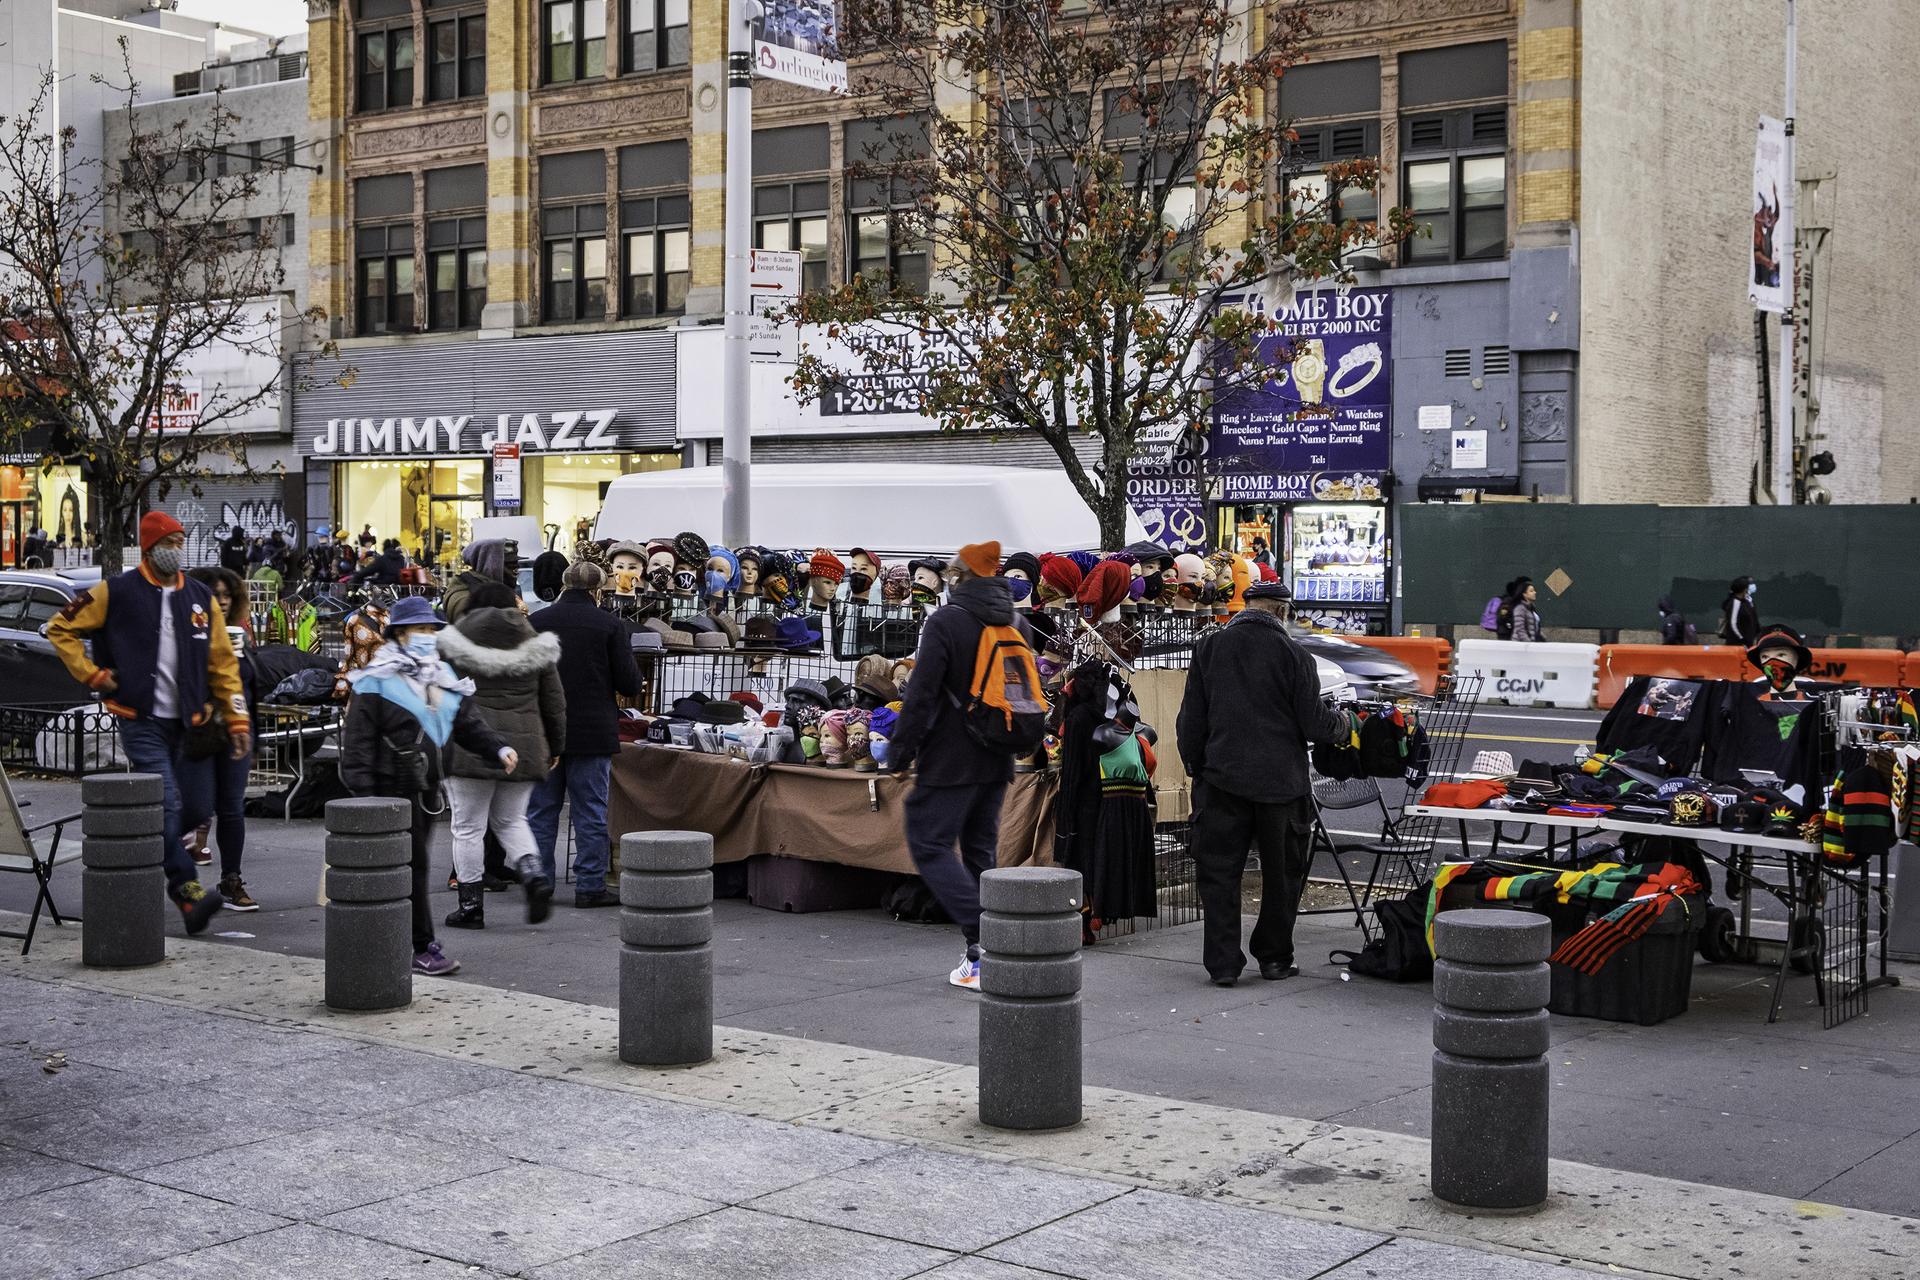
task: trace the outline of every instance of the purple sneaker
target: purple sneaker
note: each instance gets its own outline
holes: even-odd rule
[[[447,957],[442,950],[439,943],[436,941],[429,944],[426,950],[415,954],[412,967],[414,973],[430,976],[446,976],[457,972],[460,967],[459,962]]]

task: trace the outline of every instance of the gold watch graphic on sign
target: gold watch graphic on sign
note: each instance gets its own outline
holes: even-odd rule
[[[1323,339],[1308,339],[1301,342],[1291,365],[1292,376],[1302,405],[1316,405],[1322,401],[1326,372],[1326,364]]]

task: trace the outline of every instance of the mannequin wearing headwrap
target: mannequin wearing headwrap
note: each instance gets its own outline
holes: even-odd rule
[[[716,600],[723,604],[729,593],[740,590],[742,585],[740,562],[732,551],[715,543],[709,550],[709,556],[705,563],[705,595],[710,601]]]
[[[1040,580],[1038,585],[1041,607],[1046,608],[1058,607],[1074,602],[1083,580],[1083,573],[1077,563],[1067,557],[1048,555],[1040,559]]]
[[[1083,617],[1092,623],[1118,622],[1120,604],[1127,599],[1132,579],[1131,566],[1119,560],[1108,560],[1099,563],[1082,581],[1075,598],[1081,609]]]
[[[844,710],[834,710],[829,712],[820,720],[819,733],[821,760],[824,765],[831,768],[843,767],[848,761],[848,718],[851,713]]]
[[[767,552],[761,562],[759,581],[760,597],[775,608],[791,608],[797,605],[791,579],[792,561],[782,553]]]
[[[910,600],[912,592],[912,582],[907,567],[903,564],[896,563],[885,567],[881,579],[881,597],[883,605],[893,607],[904,605]]]

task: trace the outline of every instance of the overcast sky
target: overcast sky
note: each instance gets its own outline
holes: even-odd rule
[[[180,0],[180,12],[197,17],[225,22],[251,30],[263,31],[270,35],[284,35],[304,30],[307,24],[307,0]]]

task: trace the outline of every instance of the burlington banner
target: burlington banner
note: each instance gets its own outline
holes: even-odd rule
[[[1301,491],[1301,477],[1384,473],[1390,467],[1392,387],[1391,350],[1392,293],[1388,288],[1323,288],[1299,293],[1280,315],[1281,332],[1263,341],[1262,354],[1271,362],[1290,349],[1291,361],[1276,378],[1226,398],[1216,407],[1210,452],[1219,462],[1223,501],[1285,501],[1328,496]]]
[[[835,0],[763,0],[763,16],[754,24],[754,75],[844,95],[848,90],[848,68],[839,48]]]

